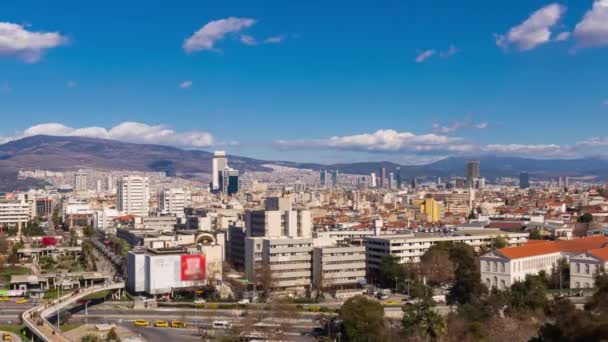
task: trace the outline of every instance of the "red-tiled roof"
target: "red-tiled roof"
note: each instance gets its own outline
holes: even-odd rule
[[[605,262],[608,262],[608,247],[603,248],[595,249],[589,251],[588,253],[596,257]]]
[[[592,237],[588,237],[570,240],[550,241],[526,244],[518,247],[510,247],[499,249],[498,252],[506,257],[510,259],[514,259],[546,254],[561,252],[574,253],[581,253],[600,248],[608,247],[608,237],[600,236],[594,236]]]

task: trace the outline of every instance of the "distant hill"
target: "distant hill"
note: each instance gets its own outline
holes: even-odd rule
[[[198,150],[185,150],[167,146],[144,144],[138,144],[109,140],[79,137],[63,137],[39,135],[9,142],[0,146],[0,168],[17,170],[21,168],[30,169],[36,168],[59,171],[86,168],[120,170],[164,171],[171,175],[191,175],[210,172],[212,153]],[[229,156],[231,166],[240,170],[247,171],[270,170],[262,166],[263,161],[235,156]]]
[[[198,150],[186,150],[167,146],[129,143],[117,141],[82,137],[63,137],[38,135],[13,141],[0,145],[0,181],[3,185],[0,189],[4,189],[17,186],[16,171],[20,169],[42,169],[59,171],[76,170],[80,168],[89,168],[113,170],[163,171],[170,175],[184,177],[194,177],[210,173],[212,153]],[[400,165],[389,162],[366,162],[333,164],[329,165],[280,161],[266,161],[237,156],[229,155],[229,164],[240,171],[270,171],[264,164],[274,164],[292,167],[316,170],[327,169],[337,169],[344,174],[369,174],[373,172],[379,173],[380,167],[385,167],[388,172],[393,172],[397,167],[401,167],[402,179],[408,180],[414,177],[439,177],[464,176],[466,160],[471,158],[451,157],[425,165]],[[481,173],[485,177],[490,179],[506,176],[516,176],[522,171],[527,171],[534,177],[581,176],[594,176],[600,179],[608,179],[608,161],[603,159],[575,159],[571,160],[559,159],[545,160],[510,157],[479,156]],[[19,186],[37,185],[37,182],[21,182]],[[12,179],[15,183],[9,184]]]

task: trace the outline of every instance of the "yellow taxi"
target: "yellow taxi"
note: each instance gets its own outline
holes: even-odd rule
[[[14,303],[19,304],[25,304],[29,302],[29,300],[27,299],[23,298],[18,300]]]
[[[171,323],[171,327],[174,328],[185,328],[186,326],[186,324],[182,322],[178,321],[172,321]]]
[[[145,320],[136,320],[134,323],[135,326],[149,326],[149,322]]]
[[[169,327],[169,323],[167,321],[159,320],[160,321],[156,321],[154,324],[155,327]]]
[[[11,300],[7,297],[0,297],[0,301],[8,301]]]
[[[5,341],[12,341],[12,338],[10,334],[6,333],[5,332],[2,336],[2,340]]]

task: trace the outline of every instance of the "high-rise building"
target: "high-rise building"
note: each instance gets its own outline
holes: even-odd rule
[[[386,168],[385,167],[381,167],[380,170],[380,178],[379,187],[383,188],[387,187],[388,183],[386,172]]]
[[[328,178],[327,174],[327,170],[320,170],[320,175],[319,179],[320,183],[320,187],[324,188],[327,186]]]
[[[397,167],[395,172],[396,176],[396,184],[398,189],[401,189],[402,184],[401,169],[400,167]]]
[[[479,160],[468,160],[466,163],[466,175],[467,185],[468,187],[472,187],[473,183],[474,180],[480,178],[480,165]]]
[[[377,186],[377,182],[376,175],[375,173],[371,173],[370,176],[370,187],[372,188],[376,188]]]
[[[239,189],[239,171],[226,166],[220,173],[220,192],[228,196],[238,193]]]
[[[121,177],[118,182],[117,193],[117,202],[118,210],[124,214],[138,215],[144,217],[148,216],[149,206],[149,185],[148,178],[134,175],[130,175]]]
[[[79,171],[74,174],[74,190],[86,190],[87,188],[87,174]]]
[[[519,177],[519,185],[520,189],[526,189],[530,187],[529,180],[529,176],[528,172],[520,172]]]
[[[388,179],[388,186],[390,189],[394,189],[395,187],[395,179],[394,174],[393,172],[389,172]]]
[[[331,172],[332,181],[332,185],[333,187],[337,187],[338,185],[338,177],[339,173],[338,169],[336,169]]]
[[[161,191],[159,195],[159,205],[161,213],[166,215],[170,215],[178,217],[185,217],[184,208],[189,205],[190,199],[190,193],[183,189],[179,188],[173,188],[171,189],[166,189]]]
[[[414,177],[411,182],[411,187],[412,189],[416,189],[417,187],[417,181],[416,177]]]
[[[212,161],[212,176],[211,189],[213,193],[219,191],[221,186],[220,181],[220,173],[227,165],[227,159],[225,151],[215,151]]]
[[[112,193],[115,191],[116,187],[116,182],[115,178],[111,175],[108,175],[106,179],[106,189],[107,191]]]

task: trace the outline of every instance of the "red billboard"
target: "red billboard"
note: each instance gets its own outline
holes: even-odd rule
[[[55,246],[57,243],[57,241],[55,237],[49,236],[44,236],[42,239],[42,244],[45,246]]]
[[[201,280],[205,279],[206,273],[206,260],[205,255],[200,254],[195,254],[191,255],[181,255],[181,281]]]

